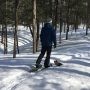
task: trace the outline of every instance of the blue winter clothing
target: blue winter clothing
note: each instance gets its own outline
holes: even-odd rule
[[[52,44],[53,42],[55,47],[56,45],[56,32],[50,24],[51,23],[45,23],[44,27],[42,28],[40,37],[41,41],[42,47],[45,46],[52,46]]]
[[[36,68],[38,68],[41,62],[43,57],[45,54],[46,52],[46,57],[44,62],[44,66],[45,68],[49,67],[50,61],[50,57],[52,49],[52,43],[54,43],[54,47],[56,47],[56,33],[52,26],[51,27],[50,23],[45,23],[44,27],[42,28],[40,37],[41,41],[41,43],[42,47],[41,52],[36,62]]]

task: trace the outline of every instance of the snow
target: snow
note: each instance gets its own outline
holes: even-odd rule
[[[69,34],[69,39],[67,40],[65,40],[65,33],[62,33],[62,43],[57,45],[57,49],[53,49],[51,56],[51,61],[52,65],[54,63],[54,59],[57,58],[61,62],[64,64],[60,67],[58,67],[54,66],[41,71],[35,72],[30,73],[29,70],[30,70],[32,65],[34,65],[37,58],[40,52],[38,52],[35,54],[32,53],[32,39],[29,38],[31,37],[29,31],[29,30],[24,27],[19,28],[23,30],[19,30],[18,34],[19,36],[19,42],[20,54],[17,54],[17,58],[12,59],[13,41],[11,38],[11,35],[8,35],[8,46],[9,44],[8,54],[6,55],[3,54],[3,46],[4,45],[0,44],[0,90],[90,90],[90,31],[88,36],[85,36],[85,30],[84,30],[81,28],[78,29],[78,32],[71,31]],[[43,64],[44,59],[43,57],[42,64]],[[60,34],[57,34],[57,38],[58,36]]]

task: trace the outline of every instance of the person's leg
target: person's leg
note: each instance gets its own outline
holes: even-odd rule
[[[50,58],[52,47],[53,46],[49,46],[48,48],[47,46],[47,53],[46,58],[44,62],[44,64],[45,68],[49,67],[50,63]]]
[[[45,55],[46,49],[46,47],[42,47],[41,52],[36,62],[36,65],[37,69],[40,64],[44,55]]]

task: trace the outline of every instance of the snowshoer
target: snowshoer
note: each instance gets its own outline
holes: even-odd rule
[[[36,62],[36,68],[42,67],[41,66],[41,64],[40,64],[42,60],[43,56],[44,58],[44,56],[46,52],[46,57],[44,63],[44,67],[46,68],[50,66],[50,57],[52,49],[52,45],[54,44],[54,48],[56,48],[56,32],[50,23],[45,23],[43,28],[42,28],[40,36],[41,43],[42,49],[41,47],[41,52]]]

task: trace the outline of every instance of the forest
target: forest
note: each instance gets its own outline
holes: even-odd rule
[[[0,90],[90,90],[90,0],[0,0]],[[52,44],[51,48],[49,47],[50,54],[46,51],[45,54],[41,60],[41,68],[36,68],[36,63],[38,59],[42,52],[42,42],[43,41],[46,44],[45,40],[49,40],[48,37],[48,32],[42,37],[46,38],[44,40],[41,41],[40,39],[42,28],[45,26],[46,22],[50,22],[50,23],[55,30],[55,42],[50,44]],[[47,55],[50,55],[50,67],[46,68],[45,67],[45,63],[44,63],[47,57]],[[59,65],[58,65],[54,62],[58,61]],[[33,69],[34,67],[36,70],[35,72]],[[46,30],[50,30],[52,28],[50,28]]]
[[[32,36],[33,49],[33,53],[37,52],[39,41],[40,29],[40,25],[44,26],[43,25],[47,20],[51,20],[52,22],[52,24],[56,31],[58,30],[60,34],[59,40],[59,44],[62,43],[62,39],[61,37],[63,31],[66,35],[66,41],[68,38],[69,28],[72,27],[75,32],[77,32],[78,26],[82,24],[83,24],[83,28],[86,27],[86,35],[88,35],[88,31],[90,26],[90,19],[89,21],[90,15],[90,0],[0,0],[0,34],[1,38],[0,43],[2,43],[4,47],[4,54],[6,54],[8,53],[7,49],[8,47],[7,42],[9,31],[7,28],[9,27],[13,27],[14,28],[10,30],[13,35],[12,39],[14,40],[13,47],[13,58],[15,58],[17,53],[19,53],[18,38],[18,34],[17,36],[18,30],[18,25],[26,26],[29,27],[30,31],[30,33]],[[63,27],[65,28],[62,28]]]

